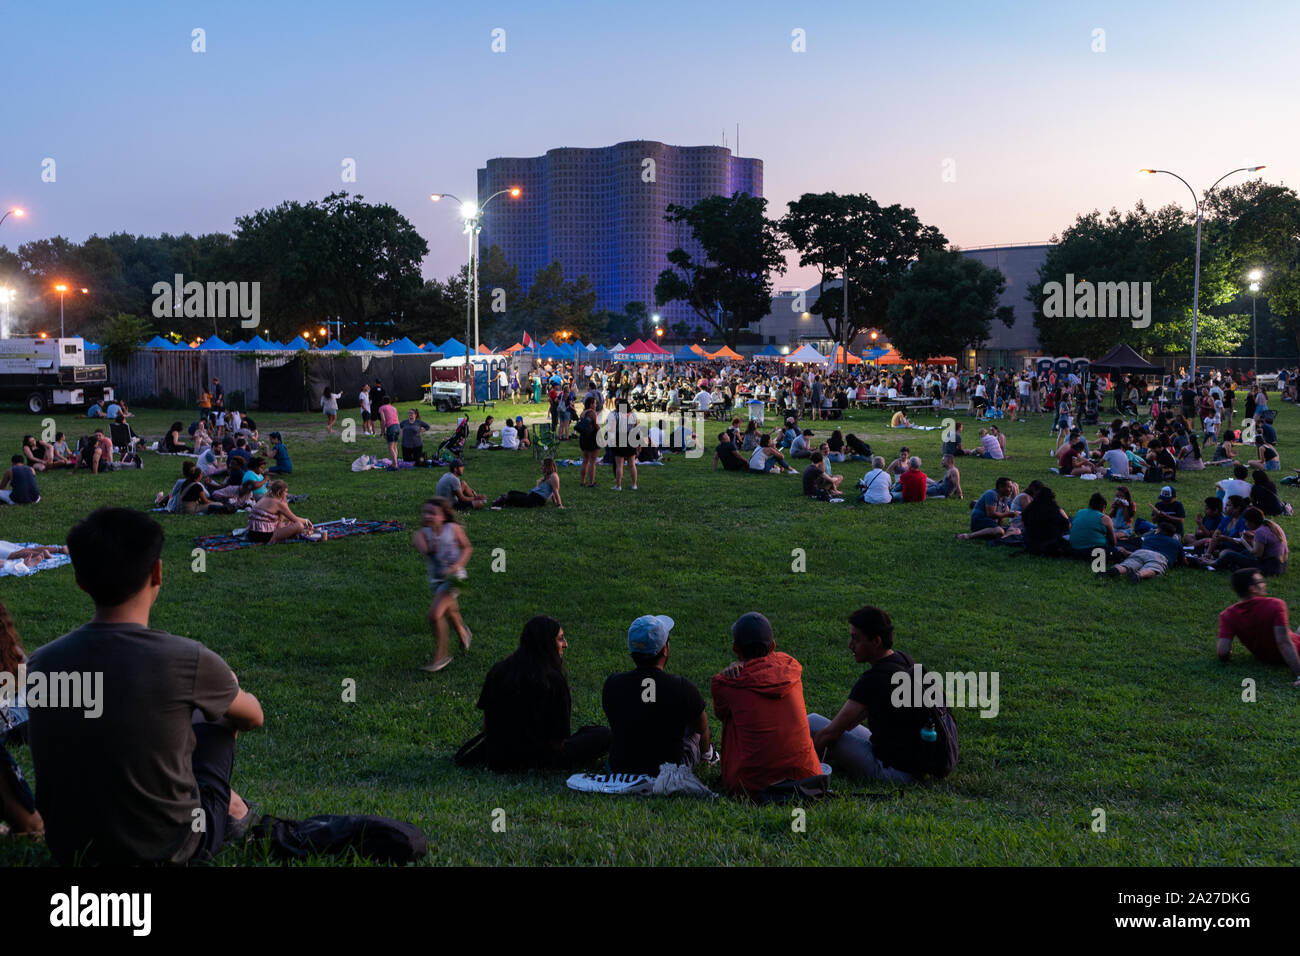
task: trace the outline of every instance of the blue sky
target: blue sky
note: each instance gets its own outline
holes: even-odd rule
[[[465,249],[452,209],[429,202],[431,190],[472,195],[475,169],[493,155],[538,155],[556,146],[599,146],[640,138],[690,145],[733,143],[738,122],[742,154],[762,158],[771,214],[805,191],[865,191],[885,202],[903,202],[961,246],[1046,240],[1084,210],[1191,201],[1175,179],[1136,175],[1142,165],[1175,169],[1199,189],[1233,167],[1266,162],[1265,178],[1293,186],[1300,175],[1295,66],[1300,20],[1290,3],[771,3],[572,3],[290,2],[126,3],[5,4],[0,72],[0,206],[22,205],[30,215],[0,227],[0,245],[54,235],[230,231],[237,216],[289,199],[310,200],[342,188],[398,207],[430,242],[425,274],[442,277],[457,269]],[[340,181],[343,159],[356,160],[357,183]],[[206,31],[206,53],[191,52],[193,28]],[[505,29],[505,53],[491,52],[493,29]],[[56,162],[56,182],[41,182],[44,159]],[[795,29],[806,31],[806,52],[791,51]],[[1105,52],[1093,52],[1096,29],[1104,30]],[[792,272],[777,285],[795,285],[808,274]]]

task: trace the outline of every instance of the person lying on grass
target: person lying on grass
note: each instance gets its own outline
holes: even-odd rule
[[[985,492],[974,504],[971,512],[969,532],[956,535],[958,541],[985,538],[1001,538],[1007,535],[1008,531],[1003,522],[1010,520],[1013,516],[1010,506],[1011,499],[1016,492],[1014,483],[1009,477],[998,477],[994,487]]]
[[[541,477],[539,483],[528,492],[510,491],[496,498],[492,505],[492,510],[501,510],[506,507],[519,507],[523,508],[542,507],[549,501],[553,501],[560,510],[564,508],[559,491],[559,479],[554,460],[548,457],[541,462]]]
[[[1267,596],[1267,581],[1258,568],[1242,568],[1233,572],[1231,584],[1240,599],[1219,614],[1216,647],[1219,662],[1230,663],[1233,640],[1238,638],[1256,659],[1268,664],[1285,664],[1296,678],[1292,686],[1300,689],[1300,636],[1290,630],[1286,602]]]
[[[1115,549],[1125,559],[1103,572],[1095,572],[1113,577],[1127,577],[1132,584],[1165,574],[1171,567],[1187,563],[1183,549],[1182,538],[1173,524],[1167,521],[1160,521],[1156,532],[1142,536],[1141,547],[1132,551],[1122,548]]]
[[[482,711],[488,767],[498,773],[535,769],[574,769],[589,765],[608,752],[612,737],[608,727],[586,726],[571,732],[572,701],[570,689],[562,658],[569,645],[559,621],[549,616],[535,616],[524,625],[517,650],[488,670],[476,707]]]
[[[224,844],[246,835],[254,811],[230,785],[236,734],[263,726],[263,710],[255,697],[242,689],[227,662],[198,642],[149,628],[150,614],[162,587],[163,528],[147,516],[128,509],[103,507],[72,528],[67,540],[78,586],[93,599],[95,610],[90,622],[34,651],[28,669],[30,674],[96,674],[96,707],[31,707],[28,734],[37,785],[36,805],[45,823],[47,846],[60,865],[173,865],[210,859]]]
[[[314,527],[311,522],[294,514],[287,502],[287,482],[277,479],[270,482],[267,495],[253,503],[248,515],[247,534],[249,540],[256,543],[278,543],[301,535],[305,536],[313,533]]]
[[[68,554],[66,546],[46,545],[36,545],[29,547],[24,547],[12,542],[0,540],[0,562],[15,560],[23,561],[30,566],[43,562],[53,555]]]
[[[436,497],[425,502],[422,513],[421,528],[413,534],[413,546],[426,558],[429,584],[432,594],[428,615],[435,637],[436,645],[434,658],[420,669],[430,672],[439,672],[453,661],[448,649],[448,618],[456,629],[462,649],[469,650],[472,635],[462,620],[458,604],[458,592],[453,582],[464,579],[466,566],[473,550],[463,529],[457,522],[454,508],[446,498]]]
[[[807,716],[815,752],[839,775],[900,784],[911,783],[924,774],[928,756],[922,732],[929,722],[928,710],[917,700],[907,707],[895,702],[901,674],[911,683],[915,661],[905,653],[894,648],[894,629],[889,615],[878,607],[864,606],[849,616],[849,651],[857,663],[871,666],[857,679],[836,716],[830,720],[815,712]]]

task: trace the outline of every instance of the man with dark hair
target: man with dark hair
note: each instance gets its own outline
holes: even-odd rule
[[[73,528],[66,539],[78,586],[92,598],[96,609],[90,622],[40,648],[32,656],[28,673],[80,676],[83,688],[93,677],[94,699],[81,707],[32,707],[29,719],[29,739],[37,784],[36,804],[45,822],[49,849],[61,864],[180,864],[212,856],[226,840],[246,834],[253,812],[230,786],[236,732],[260,727],[264,717],[257,699],[240,688],[234,673],[220,657],[197,642],[149,628],[149,616],[162,584],[163,528],[146,515],[124,508],[101,508]]]
[[[0,476],[0,504],[33,504],[40,502],[40,495],[36,483],[34,469],[25,463],[22,455],[12,455],[11,460],[11,467]]]
[[[212,408],[219,411],[224,409],[224,389],[220,382],[219,378],[214,377],[211,398]]]
[[[482,509],[486,502],[486,495],[477,493],[463,480],[465,465],[462,459],[456,458],[449,463],[447,472],[440,477],[435,487],[435,496],[449,499],[456,510],[475,510]]]
[[[715,713],[723,724],[721,779],[723,788],[737,795],[751,795],[781,781],[806,779],[823,773],[809,734],[801,678],[802,666],[792,656],[776,650],[771,624],[763,614],[749,611],[732,625],[732,649],[738,659],[712,678],[711,688]]]
[[[720,461],[725,470],[740,471],[748,470],[748,462],[739,452],[729,431],[718,435],[718,445],[716,449],[713,467],[715,471]]]
[[[807,717],[815,748],[837,772],[863,778],[908,784],[924,773],[926,757],[922,732],[929,720],[926,709],[914,700],[911,707],[895,703],[896,689],[902,683],[912,684],[915,661],[893,647],[894,629],[888,614],[878,607],[864,606],[849,616],[850,632],[849,649],[857,663],[872,665],[857,679],[846,701],[832,721],[814,712]]]
[[[1108,569],[1105,573],[1111,577],[1127,576],[1131,583],[1135,584],[1165,573],[1171,567],[1186,563],[1182,537],[1170,522],[1163,520],[1158,523],[1158,531],[1143,536],[1139,548],[1133,551],[1118,547],[1117,553],[1124,556],[1124,560]]]
[[[1231,583],[1240,600],[1221,612],[1218,621],[1217,652],[1220,662],[1230,662],[1234,637],[1240,640],[1257,660],[1270,664],[1286,664],[1296,679],[1293,686],[1300,689],[1300,636],[1290,630],[1286,602],[1268,596],[1266,579],[1258,568],[1242,568],[1233,573]]]
[[[714,757],[704,699],[692,681],[664,672],[670,646],[669,635],[674,623],[671,618],[660,615],[644,615],[633,621],[628,631],[628,647],[636,668],[607,677],[602,692],[602,704],[612,732],[609,760],[610,771],[620,773],[658,775],[662,763],[683,764],[694,767],[703,759],[711,761]]]
[[[810,464],[806,466],[802,473],[802,489],[804,496],[814,498],[821,501],[836,502],[843,501],[838,497],[836,483],[825,474],[825,468],[824,459],[820,451],[811,453]]]

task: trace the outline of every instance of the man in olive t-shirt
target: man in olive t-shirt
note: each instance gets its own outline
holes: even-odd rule
[[[93,513],[70,531],[67,542],[79,587],[95,600],[95,615],[89,623],[43,646],[32,655],[28,675],[43,673],[52,687],[57,675],[79,675],[80,687],[92,689],[96,700],[89,700],[84,690],[79,705],[29,706],[29,740],[35,772],[37,806],[46,824],[47,844],[59,863],[182,863],[217,853],[227,836],[245,832],[252,813],[230,786],[236,731],[260,727],[264,716],[256,698],[240,689],[235,675],[220,657],[197,642],[149,628],[149,615],[161,585],[162,528],[146,515],[128,509],[104,508]]]

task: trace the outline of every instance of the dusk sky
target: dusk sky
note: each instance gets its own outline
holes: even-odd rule
[[[445,277],[461,265],[466,250],[453,209],[429,202],[432,190],[472,196],[476,169],[493,156],[534,156],[558,146],[605,146],[636,138],[690,146],[730,145],[739,122],[741,155],[762,158],[771,216],[804,191],[867,192],[882,202],[907,204],[961,247],[1047,240],[1087,209],[1191,202],[1187,190],[1173,178],[1138,176],[1140,166],[1171,168],[1201,190],[1230,168],[1265,162],[1264,178],[1293,186],[1300,177],[1300,129],[1295,122],[1300,13],[1293,2],[1190,3],[586,3],[276,2],[6,4],[0,82],[4,94],[0,206],[21,205],[29,216],[0,226],[0,245],[62,234],[79,242],[91,234],[232,231],[236,217],[289,199],[312,200],[341,189],[393,205],[411,220],[431,246],[424,274]],[[357,183],[340,181],[343,159],[356,160]],[[191,52],[193,28],[206,30],[206,53]],[[790,272],[777,287],[813,281],[811,272]],[[506,52],[491,52],[493,28],[505,29]],[[806,31],[806,52],[791,51],[795,29]],[[45,159],[55,160],[55,183],[41,181]]]

